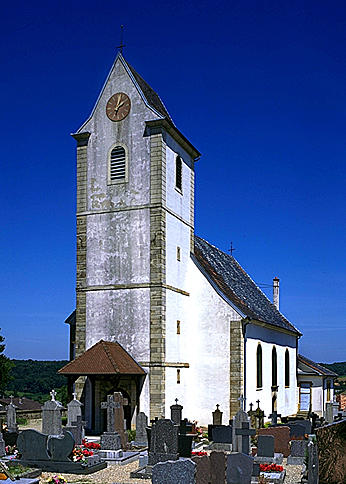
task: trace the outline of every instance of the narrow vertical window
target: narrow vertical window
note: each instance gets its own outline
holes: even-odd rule
[[[180,322],[181,321],[177,320],[177,334],[180,334]]]
[[[180,369],[177,369],[177,384],[180,384]]]
[[[285,387],[289,387],[290,385],[290,368],[289,353],[288,349],[286,349],[285,354]]]
[[[274,346],[272,350],[272,386],[277,386],[277,354],[275,346]]]
[[[175,180],[176,188],[180,191],[182,191],[182,160],[179,155],[176,158],[175,176]]]
[[[127,173],[126,152],[123,146],[116,146],[110,151],[109,166],[109,182],[112,183],[123,182],[127,181]]]
[[[258,344],[257,349],[256,359],[257,361],[257,388],[262,388],[263,384],[262,383],[262,351],[261,344]]]
[[[181,259],[181,250],[179,246],[177,246],[177,261],[180,261]]]

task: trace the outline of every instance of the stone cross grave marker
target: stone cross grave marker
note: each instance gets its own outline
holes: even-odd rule
[[[242,428],[236,428],[235,431],[235,435],[240,436],[241,436],[242,440],[242,444],[241,451],[244,454],[249,454],[250,452],[250,436],[257,434],[255,429],[251,429],[250,426],[249,422],[242,422]]]
[[[114,432],[115,430],[115,411],[114,413],[115,408],[120,408],[120,403],[116,402],[114,402],[114,395],[107,395],[107,401],[101,403],[101,409],[103,409],[107,411],[107,432]]]
[[[178,400],[176,397],[175,402],[176,402],[175,405],[171,405],[170,407],[171,411],[171,419],[176,425],[180,425],[182,418],[182,412],[183,406],[178,404]]]
[[[216,409],[213,413],[212,411],[213,419],[213,425],[222,425],[222,419],[223,411],[222,413],[219,409],[219,404],[216,405]]]
[[[277,421],[278,417],[282,418],[281,417],[281,414],[279,414],[275,411],[274,410],[270,416],[269,414],[269,418],[271,418],[271,424],[272,426],[276,426],[278,422]]]
[[[237,435],[235,431],[237,429],[242,429],[242,423],[245,422],[249,422],[249,417],[246,412],[241,409],[240,408],[236,414],[233,419],[233,437],[232,439],[233,451],[238,452],[242,452],[242,444],[243,446],[242,439],[243,441],[242,435]],[[250,437],[247,437],[249,441],[249,448],[250,446]]]
[[[80,408],[84,405],[78,400],[77,399],[77,394],[73,392],[73,400],[71,400],[71,402],[67,404],[67,410],[68,408],[67,415],[67,419],[68,417],[67,424],[69,426],[73,426],[73,422],[76,422],[78,417],[80,416],[81,418],[82,414],[82,408]]]
[[[101,402],[101,408],[107,410],[107,430],[104,434],[103,444],[108,446],[111,438],[112,441],[112,435],[117,434],[121,437],[120,438],[122,448],[127,448],[127,435],[124,430],[124,416],[123,405],[127,404],[127,400],[122,396],[121,392],[114,392],[113,395],[107,395],[107,402]],[[118,450],[113,447],[117,445],[117,437],[111,447],[113,448],[108,447],[109,450]],[[109,437],[107,444],[105,440],[107,434]]]
[[[2,457],[6,455],[5,446],[5,442],[3,438],[3,436],[0,430],[0,457]]]
[[[48,435],[58,435],[62,434],[62,427],[61,412],[64,408],[61,403],[55,400],[56,393],[54,389],[50,392],[51,400],[46,402],[42,407],[42,433]]]
[[[169,460],[177,460],[179,456],[178,451],[178,428],[170,419],[161,419],[153,423],[151,431],[151,440],[149,456],[149,465],[154,465],[159,462],[163,462]]]
[[[9,432],[17,432],[18,428],[16,420],[16,412],[17,406],[13,404],[13,398],[14,398],[11,394],[10,398],[10,402],[8,406],[7,404],[6,411],[6,420],[7,428]]]

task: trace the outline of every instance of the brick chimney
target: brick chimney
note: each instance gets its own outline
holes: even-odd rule
[[[273,303],[275,307],[279,310],[279,285],[280,281],[278,277],[275,277],[273,280]]]

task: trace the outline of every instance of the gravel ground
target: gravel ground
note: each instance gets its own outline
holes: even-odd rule
[[[129,464],[122,466],[116,465],[107,467],[107,468],[98,472],[86,476],[67,474],[62,474],[65,479],[70,483],[87,484],[91,483],[102,484],[112,484],[116,483],[127,484],[150,484],[152,480],[132,479],[130,477],[130,472],[131,472],[138,468],[138,460]],[[300,484],[302,466],[286,465],[286,459],[284,459],[283,465],[286,470],[286,475],[284,484]],[[42,482],[55,474],[49,473],[42,473]]]

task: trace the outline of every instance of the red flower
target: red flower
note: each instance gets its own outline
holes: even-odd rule
[[[283,466],[278,465],[273,463],[274,464],[260,464],[260,471],[265,472],[282,472],[283,470]]]

